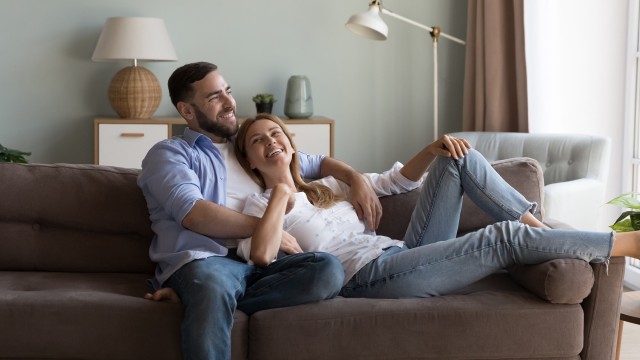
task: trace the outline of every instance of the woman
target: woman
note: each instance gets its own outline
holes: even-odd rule
[[[528,201],[500,177],[480,154],[472,149],[466,140],[444,136],[422,150],[404,166],[398,164],[383,174],[368,174],[367,178],[379,196],[408,191],[417,187],[429,165],[429,171],[403,242],[368,232],[346,200],[349,189],[331,177],[307,184],[298,175],[295,148],[283,122],[273,115],[261,114],[255,119],[246,120],[239,131],[235,146],[236,155],[247,172],[266,192],[248,197],[244,213],[263,217],[252,238],[240,241],[238,254],[259,265],[267,265],[276,258],[283,229],[295,237],[303,251],[327,251],[338,257],[345,269],[345,283],[340,295],[347,297],[401,298],[443,295],[476,281],[500,269],[516,264],[534,264],[557,258],[574,258],[592,262],[608,262],[610,256],[640,256],[640,232],[614,234],[610,232],[593,232],[548,229],[532,215],[537,205]],[[456,239],[463,193],[467,193],[474,202],[499,222]]]

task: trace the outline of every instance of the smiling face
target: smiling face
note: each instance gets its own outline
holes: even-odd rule
[[[193,97],[187,101],[179,102],[177,107],[182,116],[186,119],[190,128],[208,136],[215,142],[224,142],[230,137],[236,134],[238,129],[237,121],[235,116],[236,106],[230,87],[218,71],[212,71],[200,80],[193,83]]]
[[[289,166],[292,160],[293,148],[289,139],[280,125],[270,120],[264,119],[253,122],[247,131],[244,143],[247,159],[251,168],[259,170],[262,174],[271,174],[271,176],[276,176],[283,172],[289,172]]]

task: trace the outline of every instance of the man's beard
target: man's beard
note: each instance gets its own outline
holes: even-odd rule
[[[235,126],[232,125],[228,126],[221,123],[217,121],[211,121],[205,113],[199,110],[198,106],[194,106],[196,118],[198,124],[201,129],[214,135],[222,138],[229,139],[237,133],[239,126],[236,120]]]

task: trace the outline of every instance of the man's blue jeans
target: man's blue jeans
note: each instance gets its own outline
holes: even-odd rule
[[[337,295],[344,280],[344,271],[339,261],[331,255],[323,253],[305,253],[286,256],[266,267],[257,267],[243,262],[233,253],[225,257],[216,256],[190,262],[174,273],[164,285],[173,288],[180,297],[184,310],[184,315],[181,329],[183,358],[187,360],[194,359],[230,359],[231,331],[233,323],[233,315],[236,308],[250,315],[259,310],[297,305],[331,298]]]
[[[339,295],[348,297],[402,298],[407,297],[426,297],[446,294],[472,283],[501,269],[517,264],[535,264],[558,258],[574,258],[597,262],[608,261],[613,243],[613,233],[540,229],[521,224],[518,220],[528,211],[533,211],[537,205],[528,201],[500,177],[482,155],[472,149],[464,158],[458,160],[439,157],[431,165],[404,239],[405,248],[392,247],[386,250],[380,257],[366,265],[345,286]],[[478,231],[456,238],[462,203],[462,194],[467,193],[473,202],[499,222]]]

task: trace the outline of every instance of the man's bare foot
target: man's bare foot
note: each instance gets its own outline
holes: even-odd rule
[[[174,303],[180,303],[180,299],[175,291],[171,288],[162,288],[152,293],[146,293],[144,296],[145,299],[156,301],[166,301]]]

